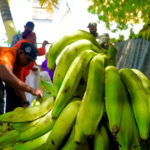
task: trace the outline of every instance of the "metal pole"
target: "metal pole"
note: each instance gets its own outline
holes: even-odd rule
[[[42,43],[36,43],[39,44],[44,44]],[[50,44],[52,43],[47,43]]]

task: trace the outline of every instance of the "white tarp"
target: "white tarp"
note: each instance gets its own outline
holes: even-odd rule
[[[32,70],[30,70],[30,74],[27,76],[26,81],[25,83],[33,88],[38,89],[39,88],[40,74],[40,68],[37,66],[33,66],[37,68],[38,68],[37,73],[36,75]],[[32,94],[25,92],[26,98],[30,103],[31,104],[34,99],[38,97],[32,95]]]

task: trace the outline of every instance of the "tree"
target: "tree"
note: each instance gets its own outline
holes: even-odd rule
[[[9,43],[11,43],[12,38],[16,33],[17,35],[17,33],[12,17],[10,9],[8,4],[9,2],[9,0],[0,0],[0,10],[2,18],[5,28]],[[35,2],[39,2],[42,8],[43,7],[44,7],[49,10],[53,13],[54,13],[54,10],[59,7],[57,7],[58,5],[58,0],[34,0]]]
[[[17,32],[13,21],[9,6],[7,0],[0,0],[0,9],[2,18],[5,28],[9,43],[11,43],[12,38]]]
[[[90,13],[97,14],[100,21],[104,21],[106,25],[106,28],[110,30],[111,28],[111,23],[113,22],[117,23],[117,29],[123,30],[128,28],[128,25],[131,24],[131,25],[136,24],[143,23],[148,24],[150,19],[147,18],[150,18],[149,11],[150,13],[150,0],[90,0],[94,3],[90,6],[89,6],[88,10]]]

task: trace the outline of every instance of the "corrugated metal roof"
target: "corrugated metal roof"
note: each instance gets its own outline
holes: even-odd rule
[[[116,64],[118,69],[125,68],[134,68],[139,70],[143,72],[148,78],[150,81],[150,41],[144,40],[143,38],[140,38],[136,39],[132,39],[125,41],[117,42],[115,45],[116,50],[117,48]]]

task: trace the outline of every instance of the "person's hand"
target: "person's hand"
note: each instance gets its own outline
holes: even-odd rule
[[[33,89],[32,93],[31,94],[40,98],[43,96],[43,91],[39,89]]]
[[[45,40],[44,40],[42,44],[42,47],[45,47],[48,43],[49,45],[49,42]]]
[[[27,108],[28,106],[28,104],[24,104],[23,107],[23,108]]]

